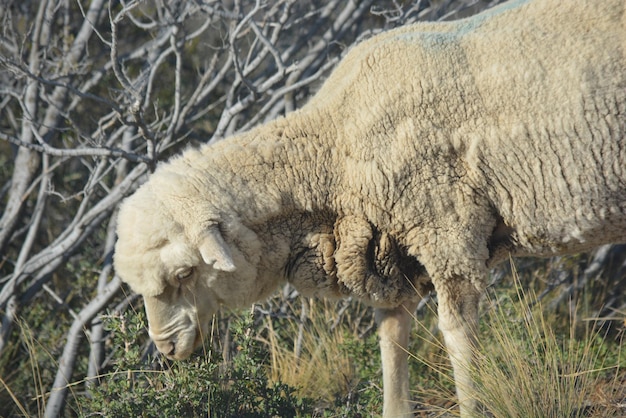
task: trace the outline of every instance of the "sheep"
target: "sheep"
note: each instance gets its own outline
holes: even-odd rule
[[[625,4],[623,0],[514,0],[459,21],[409,25],[380,34],[354,46],[306,105],[288,115],[213,144],[189,150],[158,167],[146,183],[120,206],[115,257],[116,272],[144,299],[151,336],[160,352],[176,360],[188,357],[206,334],[211,315],[221,307],[245,306],[266,297],[288,279],[305,294],[336,297],[354,295],[375,307],[383,367],[383,416],[411,416],[406,350],[412,320],[411,311],[428,281],[437,293],[439,325],[452,363],[461,415],[467,417],[476,411],[469,372],[478,318],[478,303],[487,283],[488,269],[509,256],[543,256],[579,252],[606,243],[626,242],[626,59]]]

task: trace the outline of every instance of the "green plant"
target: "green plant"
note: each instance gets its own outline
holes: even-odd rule
[[[245,319],[235,322],[232,328],[234,343],[237,351],[231,363],[220,364],[213,361],[210,353],[197,354],[187,361],[171,363],[152,359],[144,360],[138,343],[144,336],[145,321],[142,312],[123,315],[112,315],[107,317],[107,328],[114,333],[113,342],[118,346],[114,369],[100,376],[100,384],[92,390],[91,399],[82,404],[81,416],[137,416],[146,417],[169,416],[246,417],[302,416],[309,409],[310,401],[294,395],[295,389],[281,382],[271,382],[266,375],[264,365],[268,355],[263,346],[250,335],[250,321]]]

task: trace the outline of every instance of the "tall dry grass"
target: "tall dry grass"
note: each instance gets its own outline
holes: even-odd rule
[[[626,411],[616,404],[614,408],[606,404],[600,405],[592,401],[599,386],[612,385],[621,386],[620,378],[625,366],[621,341],[612,346],[605,338],[603,331],[585,318],[586,306],[577,305],[566,319],[548,310],[532,290],[523,290],[517,272],[513,269],[516,294],[500,300],[488,299],[482,321],[480,344],[477,350],[477,361],[473,371],[476,383],[476,398],[484,406],[484,413],[495,418],[528,417],[599,417],[622,416]]]
[[[622,352],[623,342],[613,337],[609,340],[587,315],[589,307],[581,303],[564,316],[546,307],[533,290],[525,290],[513,265],[511,281],[515,285],[493,290],[483,302],[477,359],[472,371],[475,377],[475,397],[482,406],[480,416],[499,417],[626,417],[626,393],[624,389],[626,361]],[[272,319],[266,319],[267,334],[265,338],[271,357],[270,378],[299,388],[300,395],[321,400],[328,405],[337,404],[337,396],[345,396],[365,379],[371,379],[375,386],[380,382],[380,369],[367,368],[376,353],[371,345],[360,352],[367,358],[359,358],[344,348],[357,333],[348,322],[332,329],[329,325],[336,322],[338,311],[336,302],[311,301],[301,351],[294,350],[294,339],[284,338],[285,334],[296,336],[301,326],[300,320],[293,319],[286,334],[284,322],[278,331]],[[418,416],[447,416],[459,414],[454,402],[454,382],[449,362],[436,325],[436,306],[431,302],[416,320],[416,328],[410,350],[413,394]]]
[[[307,310],[306,323],[302,324],[301,319],[282,320],[279,324],[270,317],[265,318],[266,336],[261,338],[266,343],[270,358],[268,373],[271,380],[284,383],[298,389],[299,396],[315,399],[320,406],[327,407],[337,403],[338,398],[348,398],[359,384],[363,374],[358,370],[363,368],[363,364],[372,359],[359,359],[354,356],[355,343],[363,342],[358,329],[342,322],[342,314],[336,302],[321,300],[308,300],[304,302]],[[375,379],[377,376],[367,376]],[[372,355],[377,356],[375,350]]]

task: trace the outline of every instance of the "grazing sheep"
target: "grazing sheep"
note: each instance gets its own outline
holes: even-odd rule
[[[488,268],[510,254],[540,256],[583,251],[603,243],[626,242],[626,42],[624,0],[522,0],[509,2],[470,18],[447,23],[422,23],[390,31],[356,45],[305,107],[282,118],[212,145],[189,151],[160,167],[120,209],[115,263],[118,274],[144,297],[151,335],[160,351],[176,360],[187,357],[206,335],[211,315],[222,306],[244,306],[264,298],[287,279],[306,294],[325,296],[355,295],[376,307],[383,363],[384,416],[410,416],[406,350],[413,308],[425,278],[431,281],[438,296],[439,323],[451,358],[462,416],[469,416],[475,409],[469,372],[479,298],[485,287]]]

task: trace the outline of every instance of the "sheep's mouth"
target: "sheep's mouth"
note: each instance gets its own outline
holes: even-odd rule
[[[194,329],[190,329],[178,332],[173,332],[163,335],[150,332],[150,336],[158,351],[170,360],[184,360],[190,356],[198,345],[198,342],[201,341],[201,333]]]

